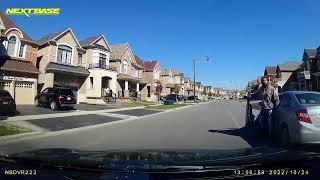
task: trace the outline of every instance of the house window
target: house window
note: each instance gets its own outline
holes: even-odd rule
[[[99,67],[104,68],[106,68],[106,54],[99,53]]]
[[[11,36],[8,41],[8,45],[7,52],[9,56],[14,56],[15,54],[15,50],[17,42],[17,38],[15,36]]]
[[[64,63],[71,64],[72,52],[72,48],[66,45],[58,45],[57,61],[58,62]]]
[[[20,45],[19,52],[19,57],[23,57],[24,55],[24,51],[25,43],[22,42]]]
[[[93,77],[90,77],[90,88],[93,88]]]
[[[139,77],[139,70],[135,69],[133,69],[134,71],[134,77]]]
[[[79,53],[78,56],[78,64],[82,64],[83,63],[82,60],[82,54]]]
[[[123,61],[122,66],[122,73],[127,74],[128,72],[128,65],[126,61]]]

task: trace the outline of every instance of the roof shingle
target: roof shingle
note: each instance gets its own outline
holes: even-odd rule
[[[2,22],[5,29],[6,30],[13,28],[17,28],[18,29],[22,32],[23,36],[23,40],[24,39],[28,41],[34,42],[30,36],[23,31],[11,20],[4,14],[1,11],[0,14],[0,18]]]
[[[7,59],[1,58],[0,61],[0,70],[9,71],[14,71],[26,73],[35,74],[39,74],[40,72],[30,61],[18,60]]]
[[[67,29],[62,30],[64,31],[55,32],[51,32],[43,36],[39,39],[36,41],[41,45],[53,39],[59,35],[60,34],[67,30]]]
[[[98,36],[92,36],[87,38],[80,41],[79,42],[83,48],[84,47],[90,45],[99,38],[102,36],[100,35],[96,35]]]
[[[301,62],[291,61],[289,62],[287,62],[282,64],[278,64],[278,66],[281,72],[282,71],[294,71],[299,68],[302,63]]]
[[[304,51],[309,58],[315,58],[316,54],[317,54],[317,50],[315,49],[304,49]]]
[[[277,68],[273,66],[267,66],[265,69],[265,70],[267,74],[265,75],[275,75],[277,70]]]
[[[139,65],[143,67],[144,67],[145,70],[152,70],[154,69],[157,62],[158,61],[144,61],[138,56],[136,55],[134,56],[137,63]]]
[[[128,43],[121,43],[123,44],[110,45],[111,51],[111,58],[114,59],[120,59],[122,55],[125,51],[126,50],[129,48]]]

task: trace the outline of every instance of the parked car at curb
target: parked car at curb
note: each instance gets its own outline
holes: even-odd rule
[[[178,95],[178,100],[180,101],[184,101],[188,100],[187,96],[183,95]]]
[[[35,99],[35,105],[39,106],[43,106],[48,107],[53,110],[55,110],[60,109],[64,107],[72,109],[76,103],[76,98],[71,89],[69,88],[65,88],[55,87],[53,88],[47,88],[37,95]]]
[[[320,93],[312,91],[288,91],[279,94],[280,102],[279,106],[273,111],[272,126],[272,136],[280,140],[282,145],[286,145],[290,143],[307,144],[320,144]]]
[[[197,97],[199,96],[192,96],[194,95],[190,96],[189,95],[188,100],[192,100],[196,99],[197,100],[201,100]]]
[[[0,115],[7,115],[12,116],[16,114],[16,105],[15,101],[8,91],[4,90],[0,90]]]
[[[169,94],[163,97],[164,101],[171,101],[178,102],[179,100],[179,95],[177,94]]]

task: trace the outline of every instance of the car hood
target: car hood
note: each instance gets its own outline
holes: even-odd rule
[[[30,162],[40,164],[48,164],[58,166],[83,166],[92,168],[107,169],[132,169],[136,170],[141,169],[148,170],[176,166],[212,166],[216,167],[233,166],[243,166],[253,164],[282,162],[298,160],[304,160],[314,155],[318,157],[317,153],[298,151],[293,151],[277,148],[259,147],[261,148],[253,148],[230,150],[138,150],[130,151],[126,150],[108,151],[86,151],[74,149],[60,148],[41,149],[8,155],[8,157],[19,161]]]

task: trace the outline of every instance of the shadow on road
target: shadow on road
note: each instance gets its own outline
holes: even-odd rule
[[[267,137],[258,127],[241,127],[243,128],[235,129],[211,129],[207,131],[214,133],[218,133],[235,136],[241,137],[243,139],[253,148],[263,146],[277,147],[277,145],[272,139]]]

